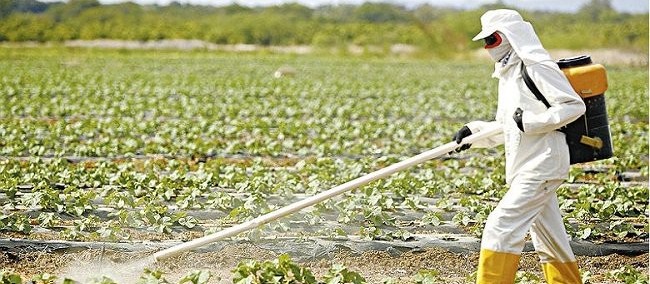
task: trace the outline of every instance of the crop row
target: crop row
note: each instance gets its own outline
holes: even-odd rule
[[[44,228],[66,239],[130,239],[129,228],[142,229],[176,238],[175,232],[213,230],[250,219],[296,200],[332,187],[449,141],[454,131],[465,122],[476,119],[490,120],[494,113],[496,81],[489,79],[490,64],[361,59],[196,53],[98,52],[84,50],[32,49],[23,50],[0,49],[0,186],[3,209],[0,218],[0,229],[10,235],[18,231],[36,239]],[[339,224],[324,234],[359,234],[368,238],[406,237],[395,215],[406,210],[430,226],[453,223],[479,235],[485,218],[505,191],[503,171],[503,148],[455,153],[371,184],[345,196],[321,204],[297,218],[314,225],[328,218]],[[560,199],[572,236],[590,240],[647,240],[648,185],[620,182],[622,174],[633,172],[648,180],[647,70],[612,68],[609,74],[611,89],[607,95],[615,158],[573,168],[568,184],[559,190]],[[192,215],[192,211],[220,212],[210,225]],[[275,78],[272,74],[279,66],[294,66],[294,76]],[[287,230],[291,225],[282,221],[271,224],[267,229]],[[341,228],[356,227],[351,233]]]
[[[33,226],[51,229],[68,239],[86,239],[90,236],[116,240],[130,237],[121,229],[131,228],[163,233],[193,229],[197,225],[203,229],[215,229],[244,221],[320,191],[330,188],[396,161],[389,158],[355,160],[349,159],[314,158],[278,166],[276,161],[258,158],[234,163],[230,160],[212,159],[199,163],[189,160],[136,160],[71,163],[61,159],[43,160],[36,158],[26,161],[0,160],[0,185],[4,190],[4,213],[0,219],[3,230],[31,232]],[[456,224],[478,234],[486,216],[506,189],[499,181],[503,178],[501,160],[473,157],[465,160],[434,161],[410,171],[397,174],[387,180],[372,183],[353,193],[323,203],[293,219],[312,224],[333,221],[339,224],[316,233],[328,235],[341,231],[341,226],[355,225],[359,231],[348,232],[370,238],[382,238],[405,233],[398,229],[396,216],[408,212],[423,219],[409,218],[422,225]],[[612,171],[585,176],[582,171],[575,171],[573,179],[577,182],[582,179],[583,185],[563,187],[559,190],[561,206],[568,214],[566,220],[577,237],[594,240],[618,238],[639,239],[647,238],[647,226],[634,226],[645,222],[648,190],[647,186],[612,182],[602,185],[588,181],[611,179]],[[212,221],[198,220],[192,212],[198,211],[211,212]],[[287,231],[291,225],[285,221],[272,224],[269,228]]]

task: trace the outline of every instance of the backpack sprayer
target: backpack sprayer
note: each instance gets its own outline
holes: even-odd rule
[[[610,158],[613,154],[613,149],[605,102],[604,93],[608,87],[605,67],[600,64],[594,64],[588,54],[574,57],[561,59],[556,62],[567,78],[574,90],[584,101],[586,108],[585,114],[561,129],[566,136],[566,141],[569,147],[570,157],[570,164],[575,164]],[[522,63],[522,73],[524,81],[533,94],[549,108],[551,106],[529,76],[524,65]]]
[[[464,144],[471,144],[475,142],[501,133],[502,129],[501,126],[496,126],[464,138],[460,144],[453,141],[376,171],[360,177],[310,197],[286,206],[248,221],[206,236],[199,238],[165,249],[154,254],[153,257],[156,262],[176,255],[223,239],[260,226],[331,198],[369,183],[376,180],[387,177],[395,173],[448,153],[458,148]]]
[[[559,66],[569,80],[573,88],[583,100],[586,106],[586,110],[585,114],[567,126],[565,132],[570,151],[571,164],[593,161],[609,158],[613,156],[613,149],[610,130],[607,116],[604,92],[608,89],[606,73],[604,66],[600,64],[594,64],[589,56],[583,55],[576,57],[561,59],[557,62]]]

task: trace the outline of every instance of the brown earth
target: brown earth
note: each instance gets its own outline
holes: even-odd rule
[[[439,271],[439,283],[472,283],[471,277],[477,265],[478,253],[470,253],[460,254],[437,248],[418,251],[410,251],[397,256],[392,256],[386,252],[376,251],[358,253],[342,250],[326,259],[302,262],[303,266],[308,267],[318,277],[324,275],[333,264],[342,264],[364,276],[369,283],[380,283],[389,278],[396,283],[414,283],[413,276],[422,269]],[[35,275],[47,272],[61,277],[66,276],[78,280],[88,277],[96,277],[100,272],[107,275],[121,283],[135,282],[143,270],[144,261],[138,261],[146,258],[151,254],[92,250],[84,250],[76,252],[54,253],[35,252],[27,253],[0,253],[0,267],[19,273],[27,280]],[[183,275],[197,269],[208,269],[213,275],[211,283],[231,283],[231,271],[242,260],[248,259],[263,260],[275,259],[277,254],[249,244],[227,246],[219,252],[185,253],[177,257],[154,264],[149,263],[148,267],[162,270],[170,282],[174,283]],[[612,255],[597,257],[578,257],[579,266],[583,273],[588,271],[591,275],[589,283],[622,283],[609,278],[606,273],[629,265],[640,271],[648,271],[648,253],[632,257],[628,256]],[[542,277],[535,253],[523,253],[519,270]]]

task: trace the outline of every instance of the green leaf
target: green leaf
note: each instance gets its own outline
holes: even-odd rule
[[[163,272],[162,272],[158,270],[151,270],[147,268],[145,268],[143,273],[140,277],[137,283],[138,284],[166,284],[170,283],[163,277]]]
[[[583,229],[579,237],[582,239],[587,239],[591,236],[592,232],[592,229],[588,227],[588,228]]]
[[[103,277],[92,279],[90,282],[90,284],[119,284],[110,278],[105,276],[101,276]]]
[[[22,278],[20,275],[16,274],[6,271],[1,271],[0,274],[0,284],[22,284]]]
[[[325,282],[329,284],[340,283],[362,284],[367,282],[359,273],[352,271],[348,270],[348,268],[340,264],[335,264],[329,269],[327,273],[324,277]]]
[[[211,272],[210,272],[206,270],[198,270],[189,273],[181,278],[178,283],[181,284],[185,283],[200,284],[206,284],[212,276]]]
[[[439,272],[435,270],[429,270],[423,269],[418,271],[418,272],[414,277],[414,279],[415,283],[420,284],[430,284],[437,283],[439,280]]]
[[[37,275],[32,278],[32,282],[40,283],[45,284],[53,284],[57,277],[48,273],[43,273],[38,275]]]

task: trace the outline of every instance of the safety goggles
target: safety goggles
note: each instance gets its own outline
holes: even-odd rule
[[[495,47],[501,44],[502,40],[502,37],[496,32],[489,36],[485,38],[484,37],[485,45],[484,49],[485,48],[487,49]]]

